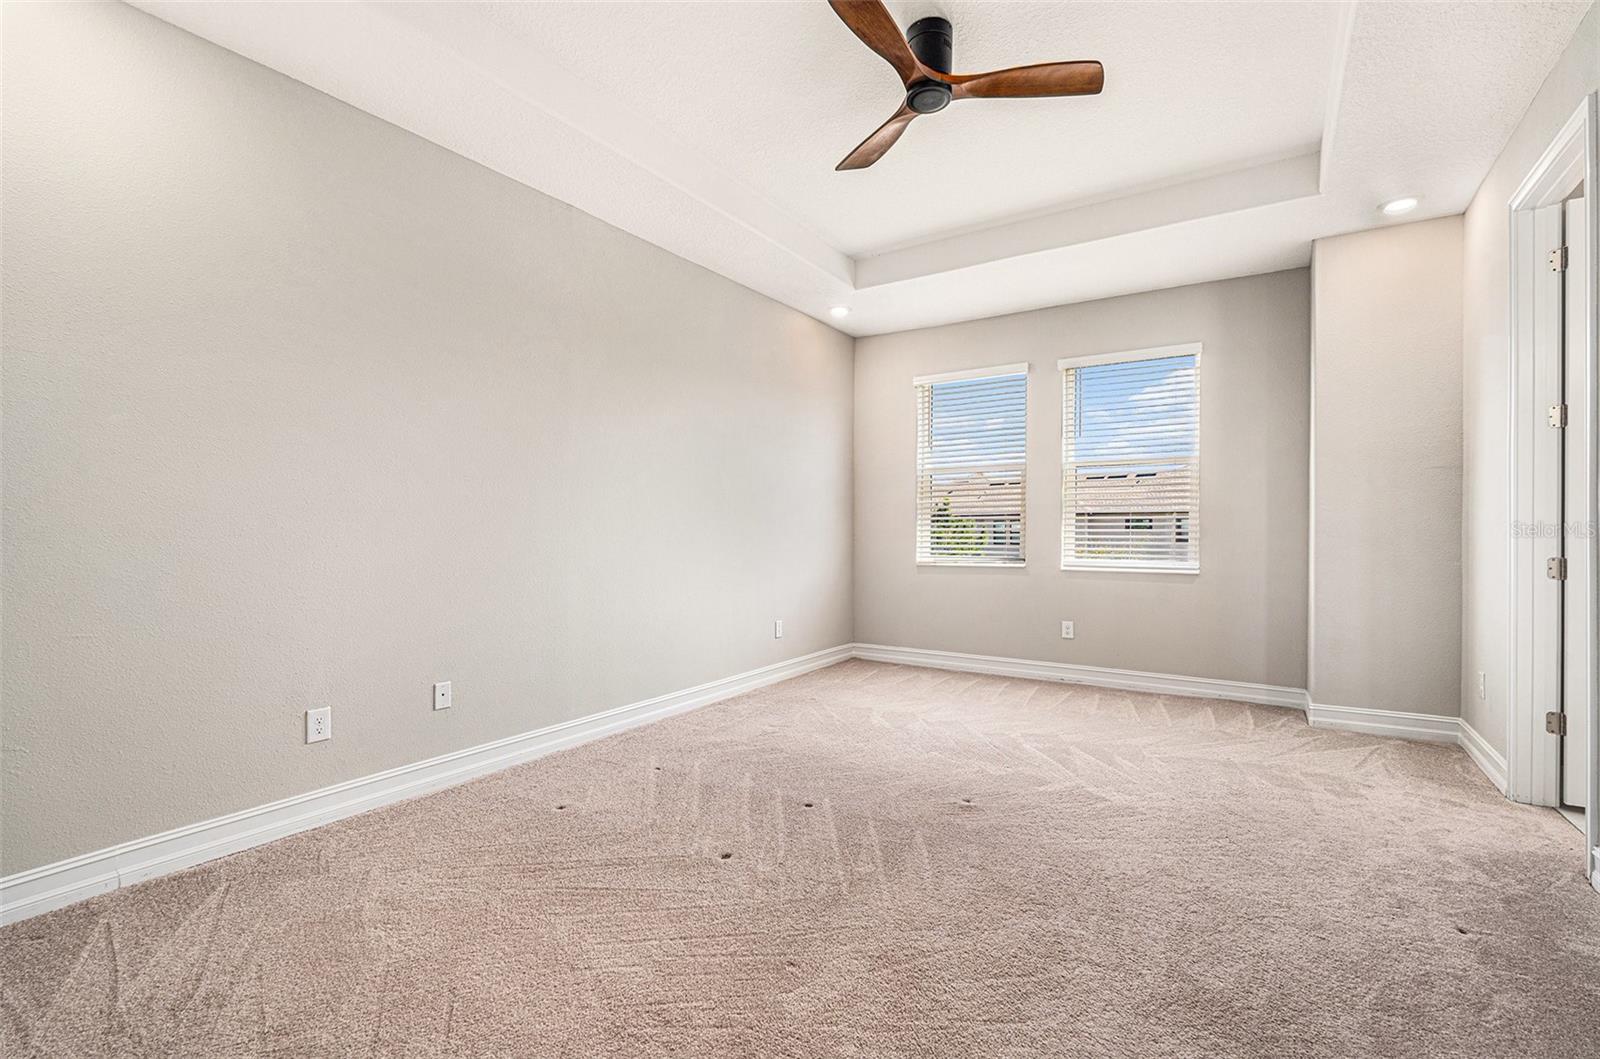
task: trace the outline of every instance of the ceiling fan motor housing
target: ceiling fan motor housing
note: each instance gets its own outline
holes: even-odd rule
[[[942,73],[950,73],[953,51],[953,34],[950,22],[943,17],[931,16],[914,21],[906,32],[907,42],[912,52],[924,66]],[[911,83],[908,87],[906,103],[911,110],[921,114],[937,112],[949,104],[953,95],[950,86],[941,81],[926,79]]]

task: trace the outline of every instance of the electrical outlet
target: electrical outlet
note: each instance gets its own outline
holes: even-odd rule
[[[331,707],[324,707],[316,709],[308,709],[305,714],[305,742],[308,744],[327,740],[331,738]]]
[[[1486,673],[1480,670],[1477,675],[1478,679],[1477,686],[1478,697],[1482,700],[1486,699],[1487,686],[1486,683]]]
[[[1075,638],[1074,622],[1070,621],[1061,621],[1061,638],[1070,640]]]
[[[784,632],[784,622],[780,619],[774,621],[774,638],[779,639],[783,638]]]
[[[452,691],[451,682],[446,681],[433,684],[433,710],[449,709],[452,704]]]

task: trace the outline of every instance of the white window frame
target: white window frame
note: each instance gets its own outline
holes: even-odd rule
[[[920,548],[921,518],[921,479],[923,474],[921,424],[917,422],[914,455],[916,480],[914,484],[913,513],[913,557],[916,565],[928,567],[990,569],[1024,569],[1027,564],[1027,430],[1031,383],[1031,363],[1023,362],[916,376],[911,380],[914,399],[920,387],[940,383],[1021,374],[1024,378],[1024,457],[1021,491],[1021,559],[1017,561],[986,561],[966,562],[924,557]]]
[[[1194,342],[1144,349],[1062,358],[1056,363],[1061,385],[1060,431],[1062,524],[1060,528],[1061,570],[1066,571],[1172,574],[1194,576],[1200,574],[1201,447],[1200,443],[1201,373],[1203,343]],[[1076,512],[1069,509],[1068,475],[1075,463],[1069,461],[1067,432],[1068,414],[1065,399],[1066,372],[1071,369],[1169,358],[1192,355],[1195,359],[1196,452],[1194,459],[1194,493],[1188,532],[1193,541],[1194,561],[1189,563],[1147,562],[1124,560],[1100,562],[1069,557],[1066,531],[1068,518],[1075,518]]]

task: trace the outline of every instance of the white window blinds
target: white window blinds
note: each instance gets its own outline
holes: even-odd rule
[[[916,378],[914,382],[917,404],[917,504],[916,555],[918,564],[963,565],[1020,565],[1024,563],[1027,365],[1023,364]]]
[[[1062,567],[1193,572],[1199,569],[1199,343],[1131,353],[1062,360],[1063,410]]]

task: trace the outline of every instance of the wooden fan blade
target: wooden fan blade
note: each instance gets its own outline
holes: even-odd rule
[[[933,75],[953,86],[953,99],[974,98],[1019,98],[1069,96],[1098,94],[1104,86],[1104,73],[1102,64],[1096,60],[1038,64],[975,74]]]
[[[889,62],[906,85],[924,76],[923,68],[915,57],[898,25],[881,0],[829,0],[830,5],[846,25],[872,50]]]
[[[908,107],[903,105],[892,117],[871,134],[836,166],[836,171],[861,169],[870,166],[880,159],[898,140],[911,120],[918,115]]]

